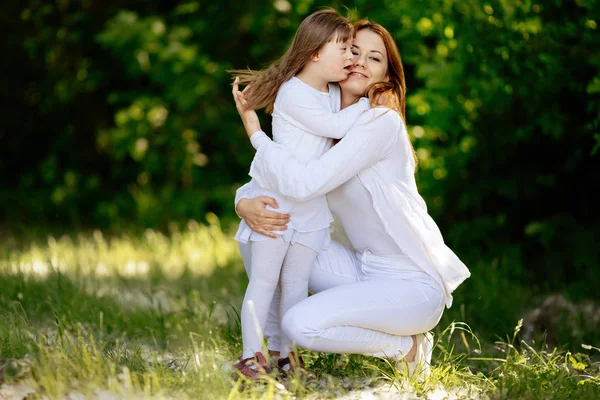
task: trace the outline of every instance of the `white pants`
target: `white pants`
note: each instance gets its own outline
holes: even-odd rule
[[[300,347],[318,351],[334,353],[351,353],[378,356],[401,357],[409,351],[413,343],[411,336],[431,330],[439,322],[445,305],[442,290],[434,280],[416,267],[406,256],[372,256],[368,251],[363,254],[355,252],[336,242],[332,242],[327,250],[319,254],[311,272],[309,289],[314,295],[296,304],[284,315],[281,325],[283,332]],[[266,334],[269,341],[269,349],[277,350],[278,337],[277,322],[276,298],[274,298]],[[241,243],[242,256],[247,250]]]
[[[280,309],[271,312],[273,316],[284,315],[294,305],[307,297],[309,276],[317,255],[315,251],[299,243],[291,244],[280,237],[261,241],[253,241],[249,243],[250,254],[240,246],[243,257],[249,273],[249,282],[242,306],[241,316],[243,347],[243,358],[251,357],[257,352],[262,351],[263,343],[263,332],[267,325],[269,310],[272,304]],[[283,358],[287,356],[288,352],[292,350],[292,342],[286,334],[282,331],[280,341],[280,347]],[[268,326],[276,325],[277,332],[280,332],[278,318]],[[272,300],[276,291],[278,292],[277,302],[273,304]]]

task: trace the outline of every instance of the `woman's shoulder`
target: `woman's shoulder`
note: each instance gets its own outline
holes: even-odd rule
[[[365,124],[373,125],[379,128],[383,128],[392,129],[396,131],[403,129],[404,125],[403,121],[401,117],[398,112],[392,109],[385,107],[379,106],[381,107],[373,107],[368,110],[361,116],[360,120]]]
[[[386,143],[386,147],[389,149],[393,148],[401,136],[402,125],[402,121],[398,113],[391,109],[383,107],[373,107],[363,113],[359,118],[355,126],[356,129],[352,129],[349,134],[355,135],[363,137],[367,137],[374,143]]]

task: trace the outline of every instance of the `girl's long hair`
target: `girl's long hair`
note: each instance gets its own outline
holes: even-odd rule
[[[406,104],[406,86],[403,66],[399,50],[392,36],[384,27],[377,23],[373,23],[366,19],[362,19],[354,24],[354,35],[361,30],[369,30],[379,35],[383,41],[386,49],[388,65],[387,77],[389,78],[387,82],[377,82],[370,85],[366,90],[364,96],[368,97],[372,107],[378,106],[377,100],[382,94],[385,101],[384,106],[396,111],[402,118],[406,125],[406,118],[405,112]],[[416,167],[418,160],[409,136],[409,142]]]
[[[248,70],[232,70],[233,77],[239,77],[241,85],[251,85],[246,94],[247,108],[256,110],[264,108],[267,113],[272,113],[276,96],[281,85],[300,72],[314,55],[326,44],[334,40],[339,43],[349,40],[352,36],[352,25],[350,20],[340,15],[334,9],[326,9],[315,12],[303,20],[297,30],[290,46],[283,56],[278,60],[274,62],[267,68],[259,71]]]

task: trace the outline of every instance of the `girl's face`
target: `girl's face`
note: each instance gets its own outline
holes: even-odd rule
[[[347,78],[350,68],[352,64],[353,56],[351,48],[351,41],[337,43],[334,39],[323,46],[313,60],[317,61],[319,65],[319,70],[323,72],[322,80],[329,82],[338,82]]]
[[[388,80],[388,57],[383,39],[376,33],[368,29],[364,29],[357,32],[352,45],[352,52],[354,56],[352,66],[347,78],[339,83],[342,91],[346,92],[357,97],[363,95],[367,87],[371,84]]]

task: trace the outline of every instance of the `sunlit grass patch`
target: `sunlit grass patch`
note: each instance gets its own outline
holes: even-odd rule
[[[25,376],[24,382],[38,394],[43,394],[51,398],[66,398],[76,395],[94,398],[103,393],[111,398],[195,398],[204,393],[223,396],[227,395],[232,385],[228,377],[218,373],[218,365],[231,357],[228,353],[218,350],[228,348],[223,342],[213,339],[190,340],[190,344],[178,347],[171,352],[162,348],[149,345],[138,339],[127,339],[110,341],[99,339],[83,327],[48,336],[39,335],[38,340],[29,349],[34,355],[26,371],[7,378],[8,384]]]
[[[53,238],[23,246],[12,246],[16,241],[7,240],[0,244],[0,398],[37,398],[234,399],[263,398],[350,399],[371,398],[394,399],[546,399],[600,399],[600,384],[597,347],[587,346],[578,353],[520,341],[520,323],[512,336],[497,341],[481,343],[467,324],[458,322],[438,327],[431,375],[424,381],[409,377],[387,360],[362,356],[303,352],[312,374],[282,381],[275,373],[261,383],[233,379],[229,367],[241,351],[239,320],[239,310],[247,279],[233,237],[222,232],[217,219],[209,217],[210,224],[206,226],[191,222],[185,230],[174,230],[168,235],[150,230],[139,236],[108,237],[100,232]]]
[[[163,277],[171,280],[181,278],[186,271],[197,275],[208,276],[218,267],[224,267],[239,259],[237,244],[230,236],[223,233],[217,217],[210,213],[207,217],[209,225],[201,225],[194,221],[189,222],[186,230],[181,231],[174,226],[168,236],[155,230],[149,229],[140,237],[124,235],[107,238],[99,229],[89,236],[81,235],[55,237],[49,236],[44,244],[33,243],[22,249],[8,249],[0,246],[0,272],[5,273],[44,276],[51,272],[76,273],[87,276],[100,277],[126,277],[147,276],[157,269],[161,271]]]
[[[98,390],[127,389],[130,394],[141,390],[143,382],[155,382],[146,395],[159,395],[164,386],[174,393],[184,386],[197,387],[203,381],[214,383],[214,369],[203,366],[209,358],[211,366],[232,359],[231,344],[238,337],[235,306],[240,301],[245,276],[235,241],[221,230],[217,219],[209,217],[210,225],[206,226],[191,222],[185,231],[173,230],[169,236],[148,229],[142,237],[105,237],[99,230],[88,236],[48,237],[46,245],[34,244],[15,249],[0,248],[0,363],[28,358],[32,367],[29,379],[37,393],[46,394],[52,398],[64,396],[73,391],[92,396]],[[202,374],[187,384],[182,375]],[[131,384],[121,378],[128,376],[124,371],[131,373]],[[189,372],[186,366],[197,365]]]

